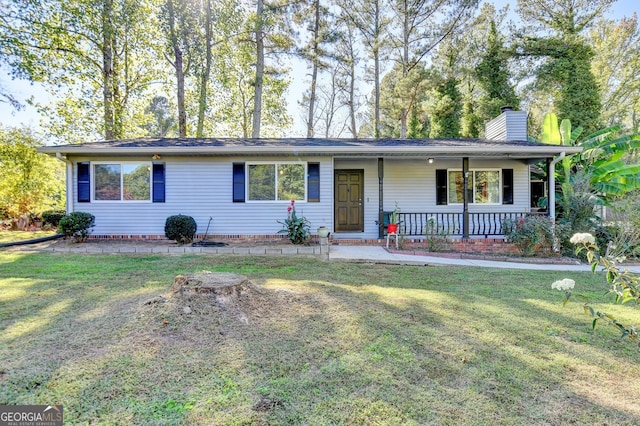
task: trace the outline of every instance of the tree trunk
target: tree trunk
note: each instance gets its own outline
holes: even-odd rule
[[[374,69],[374,95],[375,99],[374,102],[375,106],[374,117],[374,137],[379,139],[381,135],[380,124],[380,59],[379,55],[380,39],[380,0],[375,0],[375,38],[373,47]]]
[[[350,48],[351,52],[351,56],[349,73],[349,109],[351,133],[353,138],[357,138],[358,136],[356,121],[355,102],[355,53],[353,49],[353,45],[351,43]]]
[[[252,138],[260,138],[262,105],[262,97],[264,70],[264,34],[263,32],[264,6],[263,0],[257,0],[257,24],[255,32],[256,44],[256,73],[254,91],[254,107],[252,125]]]
[[[408,7],[407,0],[405,0],[403,4],[404,4],[403,23],[403,42],[402,75],[403,79],[407,77],[408,70],[409,56],[409,12]],[[406,138],[407,130],[407,123],[408,109],[406,106],[402,108],[401,115],[400,120],[401,118],[400,138]]]
[[[114,139],[113,126],[113,94],[112,90],[113,72],[113,26],[111,21],[112,17],[113,7],[112,0],[104,0],[102,18],[102,30],[103,42],[102,46],[103,62],[102,72],[103,76],[103,96],[104,134],[105,140],[110,140]]]
[[[200,84],[199,103],[196,137],[201,138],[203,137],[203,132],[204,118],[207,107],[208,82],[210,77],[212,60],[212,15],[211,0],[205,0],[205,50],[205,66],[201,76]]]
[[[309,100],[309,107],[307,129],[307,137],[311,139],[314,135],[314,122],[316,91],[319,56],[319,37],[320,15],[320,7],[319,0],[314,0],[315,14],[312,47],[312,76]]]
[[[183,138],[187,136],[186,123],[186,117],[184,93],[184,80],[183,57],[183,53],[180,47],[177,33],[175,27],[175,14],[173,0],[168,0],[167,4],[169,16],[169,23],[170,37],[174,55],[174,61],[172,64],[176,72],[177,88],[178,117],[179,137]]]

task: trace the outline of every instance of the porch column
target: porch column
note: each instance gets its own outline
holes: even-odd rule
[[[383,158],[378,158],[378,170],[379,192],[379,216],[378,220],[379,234],[380,239],[384,238],[384,207],[383,190],[384,168],[384,162]]]
[[[468,186],[469,164],[469,157],[463,157],[462,162],[463,186],[463,224],[462,235],[464,239],[469,238],[469,222],[468,201]]]

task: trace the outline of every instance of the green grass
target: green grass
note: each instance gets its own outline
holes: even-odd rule
[[[0,230],[0,243],[6,243],[39,238],[51,236],[57,233],[54,231],[8,231]]]
[[[65,424],[160,424],[243,425],[247,424],[370,425],[424,424],[453,425],[639,424],[638,348],[606,327],[590,332],[589,319],[575,303],[562,308],[562,294],[550,288],[551,281],[570,276],[590,295],[601,295],[603,279],[587,273],[563,273],[442,267],[419,267],[333,263],[302,257],[268,257],[85,255],[0,251],[0,404],[64,404]],[[175,275],[204,270],[245,273],[253,283],[250,292],[225,308],[210,300],[169,298],[166,303],[144,303],[167,293]],[[606,305],[606,309],[627,323],[640,323],[640,311],[628,306]]]

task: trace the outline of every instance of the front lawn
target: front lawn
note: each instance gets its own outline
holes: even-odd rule
[[[562,295],[549,285],[558,278],[571,277],[592,295],[602,294],[603,279],[587,273],[563,273],[442,267],[419,267],[333,263],[302,257],[266,257],[88,255],[0,251],[0,404],[64,404],[65,424],[334,425],[400,425],[499,425],[640,424],[638,348],[605,326],[592,333],[589,319],[575,303],[562,308]],[[249,293],[224,308],[206,298],[186,300],[171,298],[162,303],[175,275],[206,270],[246,274],[253,283]],[[640,309],[613,305],[605,307],[626,323],[640,323]]]

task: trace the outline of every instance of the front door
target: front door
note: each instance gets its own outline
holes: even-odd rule
[[[364,170],[335,170],[335,184],[334,192],[335,204],[335,232],[364,232],[364,208],[363,204],[364,188]]]

